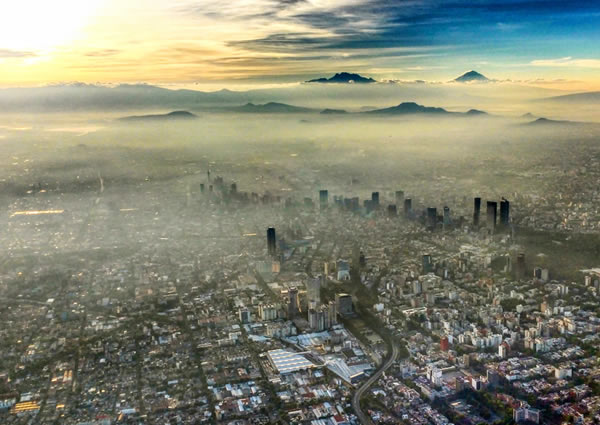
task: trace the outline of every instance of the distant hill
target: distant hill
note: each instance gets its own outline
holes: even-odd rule
[[[264,104],[255,104],[250,102],[242,106],[229,108],[227,109],[234,112],[251,113],[294,113],[311,112],[315,110],[309,108],[299,107],[287,104],[275,102],[271,102]]]
[[[322,114],[347,114],[347,111],[339,109],[334,109],[326,108],[319,113]]]
[[[364,112],[370,114],[385,114],[392,115],[415,114],[449,114],[451,113],[442,108],[436,107],[428,107],[412,102],[405,102],[396,106],[387,108],[380,109]]]
[[[358,84],[367,83],[372,83],[376,82],[374,79],[362,76],[358,74],[352,73],[343,72],[339,73],[336,73],[333,77],[329,78],[320,78],[307,81],[307,83],[360,83]]]
[[[488,115],[487,112],[475,109],[471,109],[465,113],[468,115]]]
[[[528,119],[534,119],[538,118],[538,117],[529,112],[522,115],[521,114],[521,118]]]
[[[530,122],[521,125],[540,127],[557,128],[561,127],[565,128],[576,127],[589,127],[598,128],[600,127],[600,123],[592,122],[579,121],[559,120],[554,120],[542,117]]]
[[[391,115],[406,115],[415,114],[432,115],[455,116],[468,116],[487,115],[487,113],[483,111],[472,109],[467,112],[462,113],[460,112],[451,112],[439,107],[429,107],[418,104],[414,102],[404,102],[396,106],[363,112],[368,114]]]
[[[472,70],[456,78],[454,81],[459,82],[485,82],[490,81],[488,78],[474,70]]]
[[[131,116],[119,118],[120,121],[154,121],[177,120],[183,120],[196,119],[198,116],[188,111],[175,111],[165,114],[156,114],[135,116]]]
[[[192,108],[241,104],[250,100],[250,92],[235,92],[227,90],[222,90],[214,92],[205,92],[185,89],[177,90],[172,90],[145,84],[122,84],[114,87],[77,83],[39,87],[11,88],[0,89],[0,111],[48,111],[57,112],[79,110],[124,110],[161,109],[165,110],[181,108]],[[253,93],[252,98],[259,97]]]
[[[549,101],[567,103],[600,103],[600,90],[595,92],[587,92],[564,95],[541,99],[539,100],[545,101]]]
[[[572,125],[583,124],[585,123],[574,122],[576,121],[558,120],[554,120],[542,117],[530,122],[529,122],[524,125],[533,126],[541,126],[564,125]]]

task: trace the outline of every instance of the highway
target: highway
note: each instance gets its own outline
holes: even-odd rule
[[[392,366],[393,363],[397,360],[399,353],[399,349],[397,345],[392,343],[392,352],[387,361],[365,382],[356,391],[352,399],[352,406],[361,424],[366,425],[372,424],[372,422],[368,416],[362,411],[360,404],[360,400],[364,394],[372,384],[376,382],[383,373]]]

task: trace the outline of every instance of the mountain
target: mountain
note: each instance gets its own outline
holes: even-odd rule
[[[372,83],[376,82],[374,79],[362,76],[358,74],[353,73],[341,72],[342,73],[337,73],[332,77],[328,79],[326,78],[320,78],[307,81],[305,82],[309,83],[368,83]]]
[[[188,111],[181,111],[173,111],[169,113],[165,114],[139,115],[141,116],[131,116],[119,118],[120,121],[153,121],[176,120],[183,120],[196,119],[198,116]]]
[[[322,114],[346,114],[347,112],[347,111],[339,109],[334,109],[326,108],[319,113]]]
[[[529,122],[524,125],[533,126],[545,126],[566,125],[570,125],[585,124],[579,122],[563,120],[554,120],[542,117],[530,122]]]
[[[234,112],[251,113],[295,113],[312,112],[313,110],[309,108],[299,107],[287,104],[275,102],[271,102],[264,104],[255,104],[250,102],[242,106],[230,108],[227,109]]]
[[[233,105],[250,101],[251,92],[236,92],[224,90],[216,92],[205,92],[185,89],[177,90],[172,90],[145,84],[123,84],[113,87],[108,86],[76,83],[78,84],[55,85],[40,87],[12,88],[0,89],[0,111],[18,112],[23,111],[39,112],[48,111],[57,112],[79,110],[121,110],[162,109],[166,110],[180,108],[192,109],[205,106],[224,105]]]
[[[538,118],[538,117],[529,112],[522,115],[521,114],[521,118],[528,119],[534,119]]]
[[[541,127],[539,128],[545,127],[553,129],[557,129],[562,128],[571,129],[574,127],[581,127],[592,128],[596,129],[600,128],[600,123],[595,122],[583,121],[559,120],[555,120],[542,117],[530,122],[525,123],[520,125],[530,126]]]
[[[405,102],[396,106],[387,108],[373,110],[365,112],[371,114],[403,115],[408,114],[451,114],[451,113],[442,108],[434,107],[428,107],[412,102]]]
[[[396,106],[387,108],[379,109],[364,112],[362,113],[388,115],[402,115],[419,114],[432,115],[455,116],[474,116],[487,115],[487,113],[483,111],[475,109],[471,109],[467,112],[452,112],[439,107],[429,107],[418,104],[414,102],[405,102]]]
[[[465,113],[468,115],[488,115],[487,112],[475,109],[471,109]]]
[[[549,101],[567,103],[600,103],[600,90],[595,92],[587,92],[564,95],[541,99],[539,100],[545,101]]]
[[[481,74],[473,70],[470,71],[456,78],[454,81],[459,82],[485,82],[490,81],[488,78]]]

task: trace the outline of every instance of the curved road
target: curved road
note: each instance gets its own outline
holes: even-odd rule
[[[399,349],[397,345],[392,343],[392,354],[380,369],[374,374],[360,387],[356,391],[352,399],[352,405],[355,412],[360,421],[361,424],[365,425],[372,424],[371,420],[362,410],[360,406],[360,400],[367,389],[378,380],[381,375],[397,360],[399,353]]]

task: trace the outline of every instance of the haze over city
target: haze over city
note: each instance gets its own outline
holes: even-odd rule
[[[27,0],[3,5],[0,20],[0,414],[1,424],[270,424],[600,424],[600,55],[600,6],[593,2],[541,0],[475,1],[286,0],[174,1],[110,0]]]

